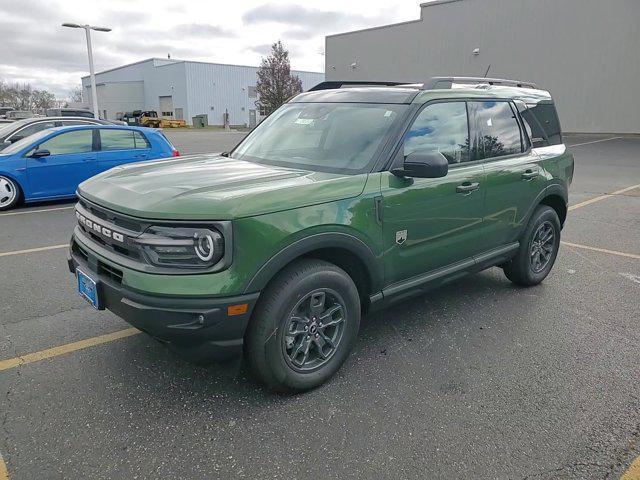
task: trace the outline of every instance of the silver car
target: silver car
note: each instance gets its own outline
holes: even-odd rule
[[[105,125],[112,125],[122,123],[81,117],[37,117],[17,121],[7,124],[0,124],[0,151],[15,142],[45,129],[63,126],[78,125],[94,125],[98,124]]]

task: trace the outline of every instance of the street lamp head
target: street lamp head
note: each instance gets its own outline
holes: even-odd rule
[[[73,23],[63,23],[62,25],[63,27],[76,28],[80,28],[89,29],[102,32],[110,32],[112,28],[103,27],[99,27],[87,25],[81,25]]]

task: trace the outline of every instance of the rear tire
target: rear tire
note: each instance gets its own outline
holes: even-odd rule
[[[0,175],[0,211],[8,210],[16,206],[20,200],[21,196],[21,191],[19,185],[13,180],[7,177]]]
[[[535,210],[520,241],[520,246],[516,255],[512,260],[503,265],[503,270],[507,278],[514,283],[521,286],[532,286],[541,283],[551,271],[556,259],[560,243],[561,226],[557,213],[550,206],[540,205]]]
[[[313,259],[304,259],[292,263],[273,280],[261,295],[246,333],[244,354],[251,372],[260,381],[272,389],[283,392],[297,392],[312,389],[324,383],[334,375],[346,359],[355,344],[361,314],[359,293],[353,281],[346,272],[331,263]]]

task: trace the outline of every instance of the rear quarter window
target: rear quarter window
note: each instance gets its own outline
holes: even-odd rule
[[[541,147],[560,144],[562,143],[562,138],[561,129],[556,109],[554,103],[542,103],[538,104],[519,104],[518,107],[531,141],[533,147]]]

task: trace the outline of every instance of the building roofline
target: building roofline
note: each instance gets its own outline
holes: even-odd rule
[[[167,61],[171,62],[163,65],[158,65],[157,68],[168,66],[179,63],[183,63],[185,64],[189,63],[213,65],[237,67],[250,68],[261,68],[258,66],[235,64],[200,61],[186,60],[175,60],[156,57],[150,58],[127,64],[102,71],[96,72],[95,76],[125,68],[157,60]],[[320,74],[324,75],[326,72],[319,72],[300,70],[291,68],[291,72],[303,73]],[[81,80],[87,79],[91,76],[88,75],[81,77]]]
[[[209,62],[204,61],[184,60],[185,63],[190,63],[203,64],[212,65],[229,66],[236,67],[253,68],[258,69],[261,67],[252,65],[234,64],[225,63]],[[308,71],[291,68],[291,72],[307,73],[320,74],[325,74],[325,72],[320,72]]]
[[[357,33],[368,31],[394,27],[415,23],[422,22],[424,18],[423,15],[423,8],[439,5],[456,2],[462,1],[464,0],[430,0],[432,1],[424,2],[419,4],[420,8],[420,18],[418,19],[384,25],[345,32],[329,35],[325,36],[325,39],[330,38]]]
[[[421,8],[426,7],[456,2],[463,1],[461,0],[432,0],[430,1],[421,3],[420,6]]]
[[[405,25],[422,22],[423,21],[422,16],[418,19],[384,25],[372,27],[356,30],[328,35],[325,36],[325,40],[329,38],[337,37],[347,35],[368,31],[378,30],[383,29]]]
[[[123,65],[109,69],[94,73],[98,75],[110,72],[124,68],[129,67],[156,60],[171,60],[169,59],[165,59],[157,57],[153,57]],[[82,79],[89,78],[91,75],[86,75],[80,78]],[[179,61],[174,62],[178,63]]]

